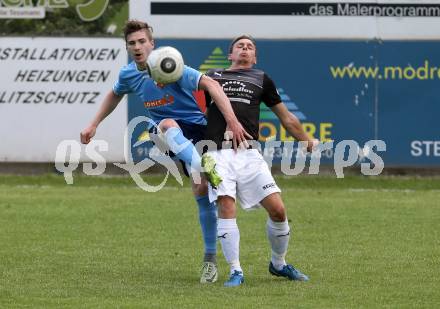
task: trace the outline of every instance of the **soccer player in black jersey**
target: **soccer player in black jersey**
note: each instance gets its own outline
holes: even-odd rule
[[[307,281],[308,277],[285,261],[290,233],[285,207],[280,195],[280,191],[265,161],[257,149],[248,148],[236,151],[225,146],[224,134],[226,127],[226,123],[220,111],[207,95],[208,109],[208,124],[205,139],[214,141],[218,150],[208,152],[217,162],[216,170],[223,180],[217,188],[209,187],[210,201],[217,201],[218,209],[218,229],[217,234],[222,246],[223,253],[230,266],[230,277],[224,286],[240,286],[244,281],[243,271],[240,265],[239,256],[239,231],[236,221],[236,197],[240,201],[241,207],[246,210],[261,206],[267,210],[269,217],[267,221],[267,233],[272,251],[272,256],[269,265],[269,271],[272,275],[284,277],[291,280]],[[274,83],[266,73],[253,67],[256,63],[256,44],[254,39],[247,35],[242,35],[231,42],[229,53],[229,59],[232,65],[227,69],[217,69],[209,71],[207,75],[219,82],[230,101],[236,116],[247,132],[251,134],[253,141],[258,141],[259,133],[259,106],[263,101],[276,114],[287,131],[299,141],[307,142],[307,150],[311,151],[318,141],[313,139],[305,133],[299,120],[286,107],[282,102]]]

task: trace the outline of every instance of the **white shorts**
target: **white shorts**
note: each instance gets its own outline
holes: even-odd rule
[[[223,180],[216,190],[209,185],[209,198],[211,202],[216,201],[218,196],[229,196],[239,201],[243,209],[248,210],[255,208],[260,207],[260,201],[269,195],[276,192],[282,192],[276,184],[269,168],[260,153],[256,149],[244,150],[239,150],[235,152],[231,149],[217,150],[207,153],[214,158],[216,162],[216,170]]]

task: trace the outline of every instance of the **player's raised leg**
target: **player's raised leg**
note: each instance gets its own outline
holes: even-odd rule
[[[173,153],[181,160],[190,166],[191,171],[200,172],[204,172],[208,181],[216,188],[222,180],[215,170],[215,161],[210,156],[205,154],[203,157],[203,162],[197,150],[192,142],[185,137],[183,132],[176,121],[172,119],[164,119],[159,124],[159,129],[162,133],[162,138]]]
[[[161,133],[162,138],[169,148],[177,157],[188,165],[193,169],[197,171],[201,171],[201,159],[193,143],[185,137],[183,132],[176,121],[172,119],[163,119],[159,124],[159,129]]]

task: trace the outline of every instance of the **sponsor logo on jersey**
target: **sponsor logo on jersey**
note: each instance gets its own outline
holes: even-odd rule
[[[165,105],[173,104],[174,102],[174,96],[166,94],[165,96],[160,99],[149,101],[144,102],[144,107],[148,108],[152,108]]]

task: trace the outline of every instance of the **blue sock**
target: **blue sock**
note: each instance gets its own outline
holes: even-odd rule
[[[201,158],[192,142],[187,139],[183,134],[182,130],[177,127],[172,127],[167,130],[165,134],[165,139],[171,151],[172,151],[176,154],[177,158],[183,161],[194,169],[200,171]]]
[[[217,211],[215,203],[210,203],[209,200],[208,195],[203,196],[195,196],[199,209],[199,217],[204,243],[205,250],[205,254],[216,254],[217,228]]]

